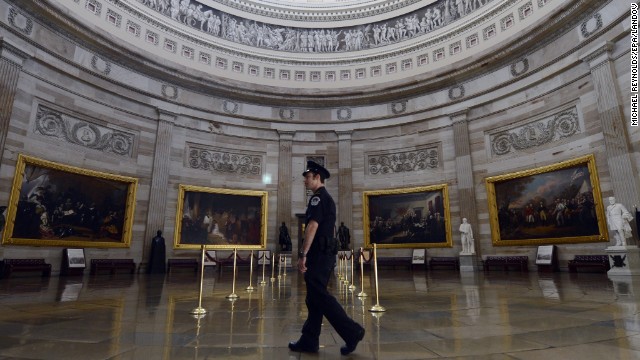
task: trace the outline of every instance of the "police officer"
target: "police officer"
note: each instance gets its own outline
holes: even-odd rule
[[[327,318],[329,322],[346,343],[340,350],[342,355],[347,355],[354,351],[359,341],[363,339],[365,332],[364,328],[347,316],[346,312],[333,295],[326,290],[335,262],[337,250],[337,243],[333,237],[336,218],[336,209],[334,201],[325,188],[324,182],[331,174],[322,166],[312,161],[308,161],[306,169],[303,173],[305,187],[314,192],[308,203],[306,214],[306,223],[303,243],[298,255],[298,269],[304,276],[307,291],[305,300],[308,311],[308,316],[302,328],[302,334],[298,341],[289,343],[289,347],[292,351],[316,353],[319,349],[319,339],[323,316]]]

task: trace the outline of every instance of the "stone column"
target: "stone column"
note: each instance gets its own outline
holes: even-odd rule
[[[29,56],[29,55],[5,41],[1,36],[0,38],[0,159],[2,159],[12,111],[19,76],[24,62]]]
[[[339,158],[338,167],[339,171],[338,178],[338,214],[337,225],[338,227],[342,221],[352,232],[353,216],[353,201],[352,168],[352,131],[338,131],[338,154]],[[353,241],[351,245],[353,246]]]
[[[158,125],[157,129],[151,182],[146,226],[142,262],[147,264],[150,248],[151,240],[156,234],[157,230],[163,231],[163,236],[171,242],[174,236],[167,236],[164,232],[165,219],[167,206],[167,193],[170,165],[170,155],[172,140],[172,133],[176,118],[175,114],[168,112],[164,110],[158,109]]]
[[[473,173],[471,158],[470,144],[467,115],[467,109],[449,115],[453,124],[453,136],[455,156],[455,161],[459,207],[460,211],[460,218],[452,220],[451,226],[453,234],[454,243],[460,240],[458,228],[462,221],[462,218],[466,218],[471,225],[475,236],[478,234],[478,220],[476,206]],[[463,264],[464,259],[461,256],[461,270],[474,270],[476,267],[473,263]],[[474,242],[475,254],[476,259],[480,258],[481,254],[481,247],[477,238]]]
[[[279,249],[278,244],[278,236],[279,234],[277,230],[284,221],[286,225],[293,240],[293,229],[294,221],[292,211],[292,181],[293,177],[292,172],[292,142],[295,131],[278,131],[279,137],[278,187],[277,199],[276,232],[276,249]]]
[[[634,204],[640,204],[639,184],[637,179],[638,173],[634,167],[631,155],[632,150],[629,144],[629,139],[627,131],[629,124],[626,120],[621,106],[623,102],[618,87],[613,62],[611,58],[611,52],[614,45],[610,42],[605,42],[590,52],[582,56],[581,60],[589,65],[597,101],[597,109],[599,114],[606,151],[605,152],[611,180],[613,193],[617,201],[623,204],[632,212]],[[637,241],[633,238],[627,241],[629,245],[637,245]],[[631,221],[631,226],[635,229],[635,221]]]

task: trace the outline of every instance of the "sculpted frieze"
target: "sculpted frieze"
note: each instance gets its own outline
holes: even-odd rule
[[[120,131],[74,117],[39,104],[37,111],[35,126],[35,133],[45,136],[54,138],[91,149],[122,156],[133,157],[133,148],[135,137],[133,134]]]
[[[571,108],[538,120],[507,130],[490,135],[491,151],[493,156],[499,156],[536,147],[575,135],[581,132],[577,107]]]
[[[300,53],[324,53],[356,51],[375,48],[405,41],[439,29],[479,9],[494,0],[439,0],[412,12],[386,20],[356,26],[335,28],[310,28],[288,27],[260,22],[226,13],[193,0],[138,0],[139,2],[173,20],[213,36],[244,45],[281,51]]]
[[[187,166],[191,168],[220,173],[235,174],[253,176],[261,176],[262,172],[263,162],[264,155],[252,153],[244,153],[236,151],[206,147],[193,144],[188,144],[186,153],[188,153]]]
[[[391,152],[371,154],[367,154],[367,171],[369,175],[380,175],[394,173],[403,173],[438,168],[439,164],[439,149],[438,145],[430,145],[432,146],[409,150],[398,150]]]

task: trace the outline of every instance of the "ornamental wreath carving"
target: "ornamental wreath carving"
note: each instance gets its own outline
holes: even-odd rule
[[[388,153],[367,155],[368,175],[377,175],[418,171],[438,168],[439,164],[439,147],[436,145],[423,148],[410,150],[401,150]]]
[[[200,147],[193,145],[188,145],[187,153],[188,155],[188,165],[190,168],[216,172],[254,176],[261,176],[262,172],[263,156],[258,154],[242,153],[219,149]]]
[[[134,135],[129,133],[112,129],[73,117],[39,104],[36,116],[35,132],[45,136],[55,138],[77,145],[107,153],[131,157],[133,154]]]
[[[513,152],[520,151],[535,147],[572,136],[581,132],[577,108],[574,107],[550,116],[521,126],[494,134],[490,136],[492,154],[498,156],[505,155]]]

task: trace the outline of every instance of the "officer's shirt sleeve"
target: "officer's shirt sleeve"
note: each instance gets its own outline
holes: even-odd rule
[[[307,213],[307,221],[315,220],[317,223],[321,223],[323,219],[323,203],[321,198],[318,194],[314,194],[310,199]]]

